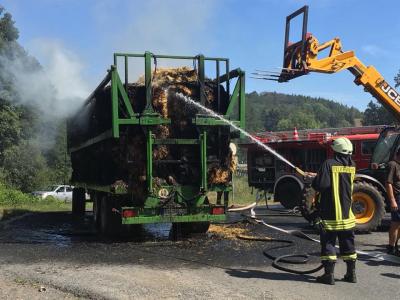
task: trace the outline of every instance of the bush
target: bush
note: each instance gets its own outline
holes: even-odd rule
[[[26,142],[21,142],[23,143],[8,148],[4,153],[3,167],[4,175],[7,185],[15,189],[19,189],[25,192],[30,192],[38,188],[47,184],[48,171],[44,157],[42,155],[38,146],[32,143]]]
[[[0,205],[5,206],[17,206],[21,204],[32,204],[38,202],[38,198],[28,194],[26,194],[18,190],[7,188],[4,184],[0,183]]]

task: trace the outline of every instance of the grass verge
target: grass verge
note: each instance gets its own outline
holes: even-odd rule
[[[5,220],[17,215],[29,212],[40,211],[66,211],[71,210],[71,203],[66,203],[62,201],[58,200],[53,197],[48,197],[44,199],[30,195],[14,189],[8,188],[2,184],[0,184],[0,220]]]
[[[252,194],[252,189],[248,186],[247,177],[248,176],[236,176],[236,174],[233,178],[233,193],[230,193],[229,198],[229,205],[244,205],[252,203],[255,201],[255,190]],[[216,192],[210,192],[208,195],[209,199],[211,203],[215,203],[216,201]]]

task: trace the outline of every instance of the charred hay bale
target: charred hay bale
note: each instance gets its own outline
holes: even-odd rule
[[[136,198],[144,200],[146,196],[146,134],[144,128],[137,126],[121,127],[120,138],[107,142],[96,144],[97,150],[91,148],[73,155],[73,178],[85,181],[101,182],[105,184],[112,184],[122,179],[134,193]],[[171,125],[157,125],[152,128],[152,133],[157,139],[174,138],[197,138],[199,133],[197,128],[191,122],[197,113],[202,113],[199,109],[185,102],[175,94],[180,93],[197,101],[201,98],[196,70],[184,67],[178,68],[158,69],[152,73],[152,99],[151,106],[160,116],[171,120]],[[198,183],[200,179],[200,153],[198,145],[157,145],[153,147],[154,174],[156,182],[164,182],[167,178],[180,184]],[[103,90],[99,91],[85,108],[80,111],[72,121],[71,138],[72,143],[78,144],[96,136],[111,128],[111,115],[110,108],[111,90],[110,86],[106,86]],[[232,172],[234,168],[233,158],[229,151],[229,128],[208,128],[208,154],[217,160],[209,165],[208,173],[209,183],[224,184],[230,181]],[[213,80],[205,79],[204,90],[207,107],[216,111],[225,111],[229,100],[228,95],[222,86],[218,86]],[[143,75],[137,82],[128,84],[126,88],[129,100],[135,113],[142,113],[146,107],[146,91]],[[180,161],[180,164],[161,164],[162,160]],[[220,97],[219,104],[216,98],[219,91]]]

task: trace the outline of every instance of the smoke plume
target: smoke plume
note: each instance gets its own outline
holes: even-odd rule
[[[44,118],[48,117],[52,119],[57,118],[65,118],[77,110],[89,93],[89,88],[82,76],[82,72],[83,66],[78,57],[70,51],[66,49],[59,43],[47,40],[42,40],[34,42],[35,56],[42,58],[41,67],[33,57],[26,55],[1,55],[0,59],[2,78],[9,78],[13,91],[16,96],[6,100],[16,103],[35,108],[41,113]],[[20,46],[15,43],[15,49],[10,49],[8,53],[17,53],[21,52]]]

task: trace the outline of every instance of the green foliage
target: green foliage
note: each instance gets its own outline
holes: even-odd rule
[[[234,199],[229,203],[232,204],[247,204],[251,203],[255,201],[255,194],[252,193],[252,188],[249,187],[248,182],[247,176],[239,176],[235,175],[233,179],[234,189]]]
[[[27,204],[31,204],[37,202],[38,198],[28,194],[26,194],[18,190],[7,188],[4,184],[0,183],[0,206],[16,206],[21,203]]]
[[[56,126],[55,132],[55,136],[52,145],[44,152],[44,156],[47,162],[47,165],[50,171],[51,175],[51,183],[57,184],[62,183],[67,183],[71,175],[71,164],[69,155],[67,153],[66,122],[58,122]]]
[[[295,127],[299,129],[314,128],[339,127],[346,127],[354,125],[354,118],[362,118],[362,113],[354,107],[349,107],[329,100],[298,95],[290,95],[266,92],[258,94],[254,92],[247,95],[247,108],[246,125],[249,132],[266,131],[289,130]]]
[[[7,73],[4,66],[14,61],[18,61],[28,70],[40,70],[41,66],[36,59],[28,55],[24,49],[17,42],[19,34],[11,15],[0,6],[0,69],[4,70],[0,74],[0,183],[4,183],[9,187],[23,191],[29,192],[52,183],[59,184],[69,180],[70,172],[70,166],[69,159],[66,155],[66,137],[65,120],[46,120],[34,107],[27,105],[23,106],[17,103],[26,103],[18,92],[18,87],[15,83],[15,76]]]
[[[5,9],[1,6],[0,7],[0,17],[1,15],[0,24],[0,47],[1,47],[3,43],[8,42],[14,41],[18,39],[19,35],[18,29],[14,26],[14,22],[10,13],[5,13]]]
[[[71,209],[71,203],[66,203],[57,199],[53,197],[47,197],[46,199],[42,199],[29,194],[24,193],[18,190],[6,187],[4,184],[0,183],[0,220],[2,220],[18,215],[31,211],[63,211]]]
[[[4,154],[5,150],[13,145],[18,142],[21,134],[21,124],[19,119],[19,115],[9,106],[3,106],[0,110],[0,142],[1,140],[0,147],[0,159],[2,159]]]
[[[9,147],[4,153],[3,166],[6,180],[9,186],[20,189],[25,192],[32,191],[46,184],[46,177],[48,172],[45,160],[38,147],[32,143],[24,141],[19,144]]]
[[[364,113],[363,120],[363,125],[386,125],[397,124],[396,120],[392,114],[386,109],[381,105],[372,101],[370,101]]]

